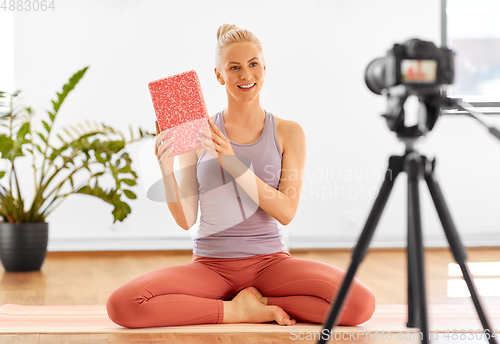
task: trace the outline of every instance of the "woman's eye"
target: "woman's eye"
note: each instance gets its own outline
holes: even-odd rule
[[[249,65],[254,66],[258,65],[257,64],[256,62],[253,62]]]
[[[237,66],[234,66],[230,67],[230,70],[235,70],[239,67]]]

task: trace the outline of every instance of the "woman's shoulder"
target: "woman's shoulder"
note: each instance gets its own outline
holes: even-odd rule
[[[287,120],[279,117],[273,114],[274,119],[275,117],[276,127],[280,127],[280,129],[285,130],[290,130],[288,129],[294,130],[298,130],[298,128],[302,128],[302,126],[297,122],[291,120]]]
[[[292,140],[305,140],[305,133],[303,127],[297,122],[291,120],[287,120],[279,117],[275,115],[272,116],[275,118],[277,136],[281,147],[282,145],[282,152],[284,152],[291,139]]]
[[[297,122],[291,120],[287,120],[274,115],[273,115],[275,119],[276,125],[276,130],[285,138],[292,137],[299,133],[304,133],[304,129],[303,129],[302,125]]]

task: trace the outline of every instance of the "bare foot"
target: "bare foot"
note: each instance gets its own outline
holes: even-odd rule
[[[280,325],[293,325],[297,322],[289,316],[281,307],[275,305],[267,306],[263,304],[258,297],[259,291],[254,287],[247,287],[239,292],[231,301],[224,301],[224,314],[223,323],[237,323],[244,322],[259,323],[275,321]],[[254,291],[257,290],[258,294]]]
[[[267,305],[267,297],[263,297],[263,296],[257,288],[253,286],[250,286],[244,289],[250,289],[264,305]]]

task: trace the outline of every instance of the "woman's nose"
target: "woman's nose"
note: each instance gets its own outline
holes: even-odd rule
[[[243,68],[241,69],[240,78],[244,80],[248,80],[251,76],[249,70],[247,68]]]

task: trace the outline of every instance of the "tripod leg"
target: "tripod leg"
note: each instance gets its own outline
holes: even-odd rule
[[[416,284],[418,276],[416,276],[417,267],[415,257],[416,257],[415,252],[416,249],[414,232],[412,200],[412,195],[410,191],[410,187],[408,185],[408,191],[407,222],[408,220],[407,229],[407,287],[408,309],[408,317],[407,328],[419,328],[419,324],[418,293],[414,289],[414,285]]]
[[[434,160],[431,164],[430,161],[425,171],[425,179],[440,219],[455,260],[459,265],[462,271],[463,277],[468,287],[470,294],[484,330],[490,334],[491,334],[491,327],[486,314],[484,313],[475,284],[470,275],[468,267],[466,263],[467,259],[467,255],[464,247],[462,244],[450,213],[447,206],[442,192],[434,173]],[[489,344],[496,344],[497,342],[494,337],[489,337]]]
[[[324,324],[318,344],[324,344],[328,340],[328,336],[324,337],[323,334],[332,330],[336,323],[338,315],[342,307],[344,300],[348,293],[353,279],[359,265],[365,256],[370,242],[394,184],[396,178],[401,170],[403,158],[398,156],[392,156],[389,160],[389,167],[386,173],[384,181],[367,220],[358,242],[353,251],[352,256],[352,261],[344,278],[343,282],[332,307],[329,316]]]
[[[424,257],[421,222],[419,188],[419,181],[423,173],[423,167],[424,161],[420,155],[416,153],[410,153],[407,157],[404,168],[408,175],[408,234],[409,248],[410,250],[408,256],[410,262],[408,274],[409,278],[409,282],[416,284],[417,290],[412,290],[411,298],[418,308],[409,306],[408,313],[410,327],[419,327],[422,334],[422,343],[428,343],[428,333],[427,310],[425,280]]]

